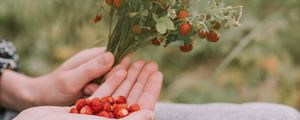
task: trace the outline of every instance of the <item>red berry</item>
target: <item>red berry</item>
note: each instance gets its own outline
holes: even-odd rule
[[[80,111],[82,107],[86,106],[87,104],[85,99],[80,99],[78,100],[77,100],[75,104],[75,108]]]
[[[110,118],[111,115],[107,112],[105,111],[101,111],[100,113],[96,114],[96,115],[101,117]]]
[[[80,114],[93,115],[93,112],[91,107],[89,106],[85,106],[81,108],[80,113]]]
[[[112,5],[113,0],[105,0],[108,5]]]
[[[213,29],[218,30],[221,28],[221,24],[217,21],[212,21],[211,24]]]
[[[109,102],[108,104],[107,102],[103,104],[103,111],[107,111],[108,112],[113,111],[113,107]]]
[[[140,111],[141,109],[139,105],[137,104],[131,104],[133,105],[129,106],[129,111],[132,112]]]
[[[126,97],[122,96],[118,96],[120,97],[117,97],[116,102],[118,104],[123,104],[127,103],[127,101]]]
[[[156,39],[153,39],[152,42],[152,44],[156,46],[160,46],[161,44],[160,40]]]
[[[115,117],[117,118],[121,118],[125,117],[129,115],[129,111],[125,108],[118,108],[120,109],[116,109],[114,112]]]
[[[180,35],[185,36],[190,35],[188,34],[192,33],[193,29],[191,24],[188,22],[184,22],[180,27],[179,31]]]
[[[220,37],[218,33],[214,31],[210,31],[207,36],[207,40],[211,42],[215,42],[219,41]]]
[[[115,118],[115,116],[113,112],[108,112],[109,116],[109,118]]]
[[[184,10],[180,10],[177,14],[177,19],[180,19],[178,20],[183,19],[184,19],[188,17],[189,16],[189,12],[187,10],[183,9]]]
[[[70,111],[70,113],[78,114],[80,112],[74,107],[72,107]]]
[[[106,97],[108,104],[109,102],[112,106],[115,102],[115,101],[113,97],[109,96]]]
[[[99,98],[94,98],[91,102],[91,107],[93,111],[93,112],[98,113],[103,109],[103,106]]]
[[[93,20],[92,21],[93,23],[97,23],[97,22],[101,21],[102,17],[102,15],[101,14],[97,14]]]
[[[198,36],[203,39],[206,38],[206,37],[208,33],[209,32],[207,32],[203,30],[199,30],[198,32]]]
[[[121,8],[122,4],[122,0],[113,0],[113,4],[114,8],[119,9]]]
[[[189,44],[188,45],[180,46],[180,50],[183,52],[188,52],[192,51],[193,47],[193,45]]]
[[[121,108],[128,108],[128,105],[126,104],[114,104],[113,106],[114,110]]]

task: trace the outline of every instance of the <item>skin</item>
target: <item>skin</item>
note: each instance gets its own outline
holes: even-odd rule
[[[160,91],[163,77],[162,73],[158,71],[157,63],[151,62],[140,61],[133,63],[130,67],[130,62],[129,58],[125,58],[121,63],[113,68],[112,67],[114,60],[113,55],[101,48],[96,48],[83,51],[71,58],[52,73],[38,78],[33,78],[19,74],[9,70],[5,71],[1,78],[0,97],[1,105],[5,107],[20,111],[26,109],[28,109],[20,113],[16,119],[36,120],[41,118],[46,119],[70,119],[74,120],[79,119],[95,119],[99,120],[104,118],[94,116],[69,114],[70,107],[51,107],[54,106],[67,106],[71,105],[79,98],[83,96],[90,96],[89,98],[109,96],[109,95],[116,96],[121,96],[119,95],[127,96],[129,104],[134,103],[140,104],[142,111],[131,115],[123,119],[153,119],[153,112],[155,104],[157,101]],[[90,83],[94,79],[105,75],[105,82],[100,86]],[[35,106],[45,106],[43,107],[33,107]]]

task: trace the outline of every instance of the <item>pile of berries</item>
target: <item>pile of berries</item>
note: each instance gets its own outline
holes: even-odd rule
[[[120,96],[115,99],[113,97],[109,96],[101,98],[93,98],[92,100],[88,99],[80,99],[76,101],[75,106],[71,108],[70,113],[77,114],[95,115],[97,116],[109,118],[113,118],[117,119],[126,117],[127,116],[132,113],[140,110],[140,106],[137,104],[133,104],[129,106],[128,106],[126,97],[122,96]]]

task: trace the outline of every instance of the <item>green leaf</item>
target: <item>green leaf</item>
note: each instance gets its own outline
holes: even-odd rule
[[[165,24],[158,22],[156,25],[156,29],[159,33],[163,34],[167,32],[167,26]]]
[[[159,20],[158,16],[154,13],[153,14],[153,19],[157,22],[159,22]]]
[[[160,21],[165,24],[168,30],[174,30],[175,28],[173,21],[168,17],[166,16],[163,17],[162,18],[161,16]]]

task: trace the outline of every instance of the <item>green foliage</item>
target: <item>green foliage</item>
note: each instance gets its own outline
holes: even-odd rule
[[[237,102],[237,103],[253,101],[272,102],[286,104],[293,106],[300,109],[300,67],[299,69],[300,53],[299,47],[300,43],[300,0],[231,0],[224,3],[234,6],[239,5],[244,6],[244,14],[241,20],[242,26],[228,31],[222,31],[221,43],[212,44],[198,38],[194,44],[197,44],[194,51],[188,54],[180,53],[178,48],[162,48],[148,47],[144,50],[138,51],[137,58],[149,59],[157,61],[165,76],[164,86],[161,98],[161,101],[171,101],[189,103],[228,102]],[[105,14],[102,22],[96,25],[89,22],[96,13],[96,4],[99,0],[91,0],[82,2],[71,0],[56,0],[46,1],[28,0],[24,1],[20,0],[0,0],[0,37],[8,39],[13,41],[21,55],[23,72],[35,76],[44,74],[49,72],[78,51],[96,46],[104,46],[108,35],[107,31],[109,20],[109,15]],[[192,6],[192,9],[203,9],[203,6]],[[103,39],[103,42],[96,42]]]

